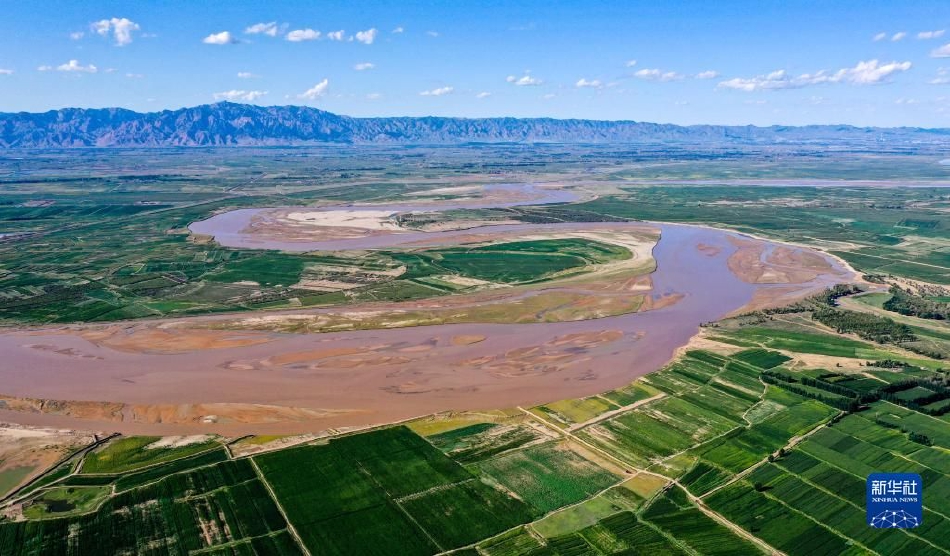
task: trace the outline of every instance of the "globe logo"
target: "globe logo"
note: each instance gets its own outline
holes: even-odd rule
[[[866,523],[871,528],[898,528],[907,529],[921,526],[923,521],[923,482],[920,474],[910,473],[873,473],[868,476],[866,486]]]
[[[919,526],[918,518],[903,510],[885,510],[871,518],[871,526],[875,528],[911,528]]]

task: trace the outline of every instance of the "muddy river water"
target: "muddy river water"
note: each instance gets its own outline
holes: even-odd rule
[[[758,290],[778,286],[752,284],[738,278],[727,265],[740,235],[712,228],[658,223],[662,236],[654,250],[653,297],[680,293],[680,302],[649,311],[578,322],[531,324],[459,324],[319,334],[285,334],[269,332],[240,332],[261,339],[261,344],[173,353],[117,350],[83,336],[76,327],[0,333],[0,395],[43,399],[104,401],[128,404],[120,416],[108,421],[85,421],[62,415],[0,411],[0,418],[17,422],[170,434],[201,429],[227,433],[315,431],[333,427],[382,423],[445,410],[474,410],[524,406],[599,393],[625,384],[664,365],[696,333],[700,324],[715,320],[748,304]],[[471,231],[391,234],[329,242],[287,245],[252,245],[293,250],[386,248],[424,240],[445,241]],[[251,214],[234,211],[195,225],[191,229],[213,235],[224,245],[247,248],[255,240],[240,233]],[[250,419],[222,418],[202,404],[257,404],[310,410],[299,415]],[[491,230],[622,229],[643,224],[611,223],[573,224],[492,226]],[[851,272],[829,258],[833,269],[799,286],[810,291],[851,278]],[[179,406],[178,417],[143,417],[146,406]],[[459,342],[457,338],[485,338],[474,343]],[[125,325],[130,332],[151,324]]]

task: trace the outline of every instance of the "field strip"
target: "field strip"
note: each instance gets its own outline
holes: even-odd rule
[[[821,457],[815,456],[807,452],[804,453],[811,455],[817,459],[834,468],[844,472],[849,475],[862,480],[867,480],[865,478],[855,474],[851,471],[836,464],[825,460]],[[940,472],[930,467],[925,464],[907,457],[902,454],[894,452],[884,449],[893,456],[903,459],[907,461],[934,471],[940,473]],[[923,506],[929,511],[946,519],[950,519],[950,516],[942,513],[927,506]],[[847,436],[868,444],[872,446],[877,446],[848,434]]]
[[[602,455],[619,465],[624,469],[632,469],[637,473],[644,473],[658,477],[670,482],[671,478],[645,469],[641,469],[628,463],[623,461],[602,449],[591,444],[566,430],[558,428],[546,420],[534,414],[518,405],[517,409],[552,430],[557,432],[561,435],[565,436],[589,449]]]
[[[312,555],[302,541],[294,526],[279,501],[270,484],[269,484],[253,458],[248,458],[255,472],[266,489],[287,524],[287,529],[293,537],[303,553],[307,556]]]
[[[568,431],[554,427],[544,419],[519,406],[519,410],[549,427],[596,452],[601,454],[618,463],[624,468],[633,468],[637,474],[642,473],[658,477],[675,484],[684,490],[689,497],[693,499],[698,509],[712,519],[720,522],[735,532],[739,536],[747,539],[764,549],[767,553],[779,555],[785,554],[770,546],[764,541],[753,535],[706,506],[699,498],[692,495],[677,481],[663,475],[647,470],[631,466],[600,448],[596,447],[577,437]]]
[[[440,553],[446,551],[427,530],[405,509],[399,501],[390,494],[376,478],[373,474],[366,470],[359,461],[354,460],[359,468],[359,472],[368,477],[377,488],[385,494],[387,499],[393,503],[408,520],[416,526],[430,540]],[[441,486],[454,486],[452,485],[438,485]],[[459,481],[461,483],[467,481]],[[429,489],[430,491],[435,489]]]
[[[706,497],[721,489],[738,481],[750,474],[756,469],[765,463],[769,463],[768,456],[746,469],[736,474],[728,481],[703,494],[700,498]],[[793,437],[782,447],[787,451],[825,427],[827,422],[819,422],[813,429],[803,434]]]
[[[787,504],[782,500],[765,492],[763,496],[780,504],[791,512],[793,512],[816,524],[816,525],[829,531],[841,538],[849,540],[868,551],[869,553],[881,555],[877,552],[872,550],[863,544],[855,540],[834,528],[820,522],[811,516]]]
[[[229,450],[221,443],[201,452],[197,452],[168,460],[164,460],[132,469],[127,471],[90,473],[81,473],[81,466],[77,469],[76,474],[90,477],[103,476],[119,475],[123,476],[136,474],[140,472],[171,463],[180,461],[199,456],[205,455],[218,449],[222,449],[230,455],[226,460],[231,459]]]
[[[861,506],[849,500],[838,495],[833,491],[819,484],[813,482],[807,478],[793,472],[787,468],[781,465],[777,465],[784,472],[789,475],[797,478],[803,482],[819,490],[860,510]],[[902,532],[912,537],[922,541],[941,551],[946,552],[946,550],[934,544],[925,538],[916,535],[909,529],[900,528]],[[830,527],[827,527],[840,535],[862,546],[860,542]],[[819,460],[828,465],[832,464],[823,460]]]
[[[188,552],[189,556],[213,553],[223,548],[232,547],[246,543],[249,543],[251,540],[269,537],[273,537],[288,529],[283,529],[276,531],[272,531],[265,534],[233,540],[225,543],[221,543],[194,550]]]
[[[927,263],[923,263],[911,260],[903,259],[890,259],[890,258],[873,255],[861,252],[855,252],[857,255],[889,261],[893,264],[895,262],[901,262],[916,265],[925,266],[946,271],[950,271],[950,268],[931,264]]]
[[[593,424],[609,419],[612,417],[654,401],[655,401],[667,396],[664,391],[649,398],[641,400],[614,410],[607,411],[593,418],[581,423],[576,423],[567,427],[567,431],[572,432]]]
[[[672,482],[679,488],[682,489],[695,506],[707,516],[733,531],[736,535],[746,539],[758,546],[766,553],[778,556],[785,556],[785,553],[776,549],[763,540],[747,531],[738,525],[732,522],[717,512],[708,507],[702,499],[689,492],[677,479]]]

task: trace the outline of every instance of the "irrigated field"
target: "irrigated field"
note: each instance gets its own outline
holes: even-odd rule
[[[55,457],[0,456],[0,527],[0,554],[250,554],[670,555],[783,553],[789,555],[950,554],[950,380],[946,371],[950,334],[940,322],[950,277],[946,191],[930,185],[948,178],[939,153],[831,153],[809,147],[740,148],[738,153],[683,152],[665,147],[503,146],[399,149],[332,148],[114,154],[91,149],[71,156],[69,171],[57,152],[23,159],[0,182],[0,320],[8,324],[98,322],[243,310],[301,309],[307,312],[204,317],[194,329],[157,323],[82,328],[73,345],[52,345],[52,329],[8,334],[11,352],[99,367],[101,353],[118,352],[128,373],[106,378],[140,392],[154,387],[155,372],[141,372],[125,356],[241,348],[257,355],[214,360],[215,390],[242,376],[244,391],[280,379],[280,402],[304,393],[307,376],[331,376],[336,391],[387,392],[423,414],[420,394],[440,397],[493,385],[566,384],[570,398],[482,412],[448,412],[361,432],[341,427],[302,437],[111,437],[86,451],[93,438],[72,442]],[[357,236],[426,230],[404,245],[343,251],[295,252],[228,248],[188,230],[188,224],[239,208],[306,207],[309,212],[353,202],[461,208],[391,214]],[[575,333],[571,321],[671,307],[673,315],[718,286],[702,261],[720,261],[737,283],[735,304],[769,308],[703,325],[700,336],[658,371],[607,392],[573,390],[596,380],[601,360],[627,364],[625,349],[662,341],[652,328],[616,330],[591,320]],[[1,391],[3,415],[45,412],[64,419],[87,411],[96,419],[153,420],[197,428],[218,421],[239,427],[252,419],[332,419],[352,409],[242,405],[246,412],[227,412],[226,404],[63,404]],[[841,287],[801,300],[803,282],[814,292],[842,276],[817,254],[730,235],[713,245],[691,240],[666,261],[696,258],[703,287],[683,301],[679,274],[665,288],[653,271],[657,228],[629,222],[636,219],[708,224],[805,244],[834,253],[868,275],[869,297]],[[917,472],[924,478],[924,522],[913,530],[876,530],[864,523],[864,478],[877,471]],[[315,333],[458,323],[461,332],[362,342],[336,334],[333,348],[319,349],[302,341]],[[516,184],[492,204],[477,196],[485,183],[548,185],[578,202],[524,206]],[[565,330],[527,345],[503,331],[490,338],[472,323],[516,324],[525,335],[550,322]],[[776,180],[853,180],[879,180],[840,187],[792,187]],[[269,352],[277,341],[296,342],[295,351]],[[474,229],[487,224],[507,224],[500,235]],[[664,225],[667,239],[694,229]],[[394,382],[366,388],[367,381],[381,375]],[[926,185],[913,188],[886,187],[906,180]],[[556,372],[572,364],[570,379]]]

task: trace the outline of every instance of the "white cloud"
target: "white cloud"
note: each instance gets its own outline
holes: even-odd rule
[[[82,31],[76,31],[78,32],[73,32],[69,34],[69,38],[72,40],[78,40],[82,39],[85,35],[86,34]]]
[[[888,36],[886,32],[881,32],[874,35],[873,40],[875,42],[879,42],[885,40]]]
[[[210,34],[201,41],[205,44],[216,45],[236,44],[239,41],[228,31],[222,31],[222,32]]]
[[[231,90],[223,92],[215,93],[214,92],[213,97],[215,101],[225,100],[228,101],[242,101],[251,102],[259,98],[268,94],[268,91],[258,91],[254,90],[250,91],[240,90]]]
[[[12,75],[14,72],[14,70],[0,68],[0,75]]]
[[[891,41],[893,42],[897,42],[903,39],[907,36],[907,32],[897,32],[891,37]]]
[[[426,35],[435,38],[440,36],[440,33],[436,31],[432,30],[428,30],[430,31],[426,31]]]
[[[383,97],[384,96],[380,93],[370,93],[365,96],[369,100],[376,100]]]
[[[596,79],[592,80],[588,80],[585,78],[580,78],[575,84],[575,88],[602,88],[603,85],[601,81]]]
[[[939,68],[936,77],[928,82],[929,84],[936,85],[943,85],[950,84],[950,71],[946,68]]]
[[[92,73],[97,73],[98,69],[95,65],[91,64],[84,66],[80,64],[77,60],[73,59],[54,68],[49,65],[43,65],[36,68],[40,71],[50,71],[54,69],[58,71],[65,72]]]
[[[126,72],[125,77],[129,78],[136,79],[144,78],[144,75],[139,73],[127,73]]]
[[[635,77],[646,80],[651,81],[669,82],[683,79],[682,75],[676,72],[670,71],[665,72],[654,68],[649,69],[643,69],[639,70],[633,74]]]
[[[113,18],[109,19],[105,19],[92,23],[90,26],[93,31],[102,36],[108,36],[111,29],[116,46],[124,46],[132,42],[132,32],[140,30],[140,26],[136,23],[126,18]]]
[[[513,75],[506,76],[506,81],[513,84],[517,86],[537,86],[542,85],[543,81],[539,79],[531,77],[527,71],[523,76],[519,78]]]
[[[392,33],[395,34],[399,34],[404,32],[404,28],[400,26],[393,29]]]
[[[930,56],[936,58],[945,58],[950,57],[950,43],[942,46],[938,48],[931,51]]]
[[[546,100],[555,98],[557,96],[553,93],[546,93],[548,94],[544,94],[541,98]]]
[[[262,34],[275,38],[278,33],[278,27],[277,22],[269,22],[265,23],[261,22],[247,27],[244,31],[245,34]]]
[[[245,79],[249,79],[258,78],[261,76],[251,72],[243,71],[241,71],[236,74],[238,78]]]
[[[315,100],[325,95],[328,89],[328,80],[326,78],[303,93],[297,95],[297,98],[308,100]]]
[[[355,39],[359,42],[369,45],[373,43],[378,33],[377,29],[372,28],[365,31],[360,31],[355,34]]]
[[[625,64],[625,67],[633,67],[637,65],[637,60],[635,59],[630,59],[632,60],[628,60]]]
[[[477,99],[483,99],[488,97],[491,96],[491,92],[479,92],[476,96]]]
[[[354,65],[354,69],[357,71],[362,71],[369,70],[375,68],[374,64],[369,62],[366,62],[362,63],[358,63]]]
[[[696,74],[695,77],[697,79],[712,79],[716,78],[720,76],[719,72],[712,70],[707,70]]]
[[[344,41],[344,30],[335,31],[326,33],[327,39],[335,41]]]
[[[872,85],[886,82],[891,75],[909,70],[912,66],[911,62],[893,62],[882,64],[877,60],[861,61],[852,68],[845,68],[832,72],[822,70],[813,74],[790,75],[784,70],[779,70],[766,75],[762,75],[751,78],[736,78],[718,83],[718,87],[745,91],[795,89],[813,85],[841,83],[847,83],[857,85]]]
[[[288,32],[285,36],[285,40],[292,42],[299,42],[316,40],[320,38],[321,32],[308,28],[304,29],[299,29]]]
[[[420,92],[419,94],[422,96],[442,96],[454,92],[454,87],[448,86],[434,89]]]
[[[942,30],[924,31],[917,33],[917,39],[926,40],[938,38],[942,37],[945,33],[945,30],[941,29]]]

